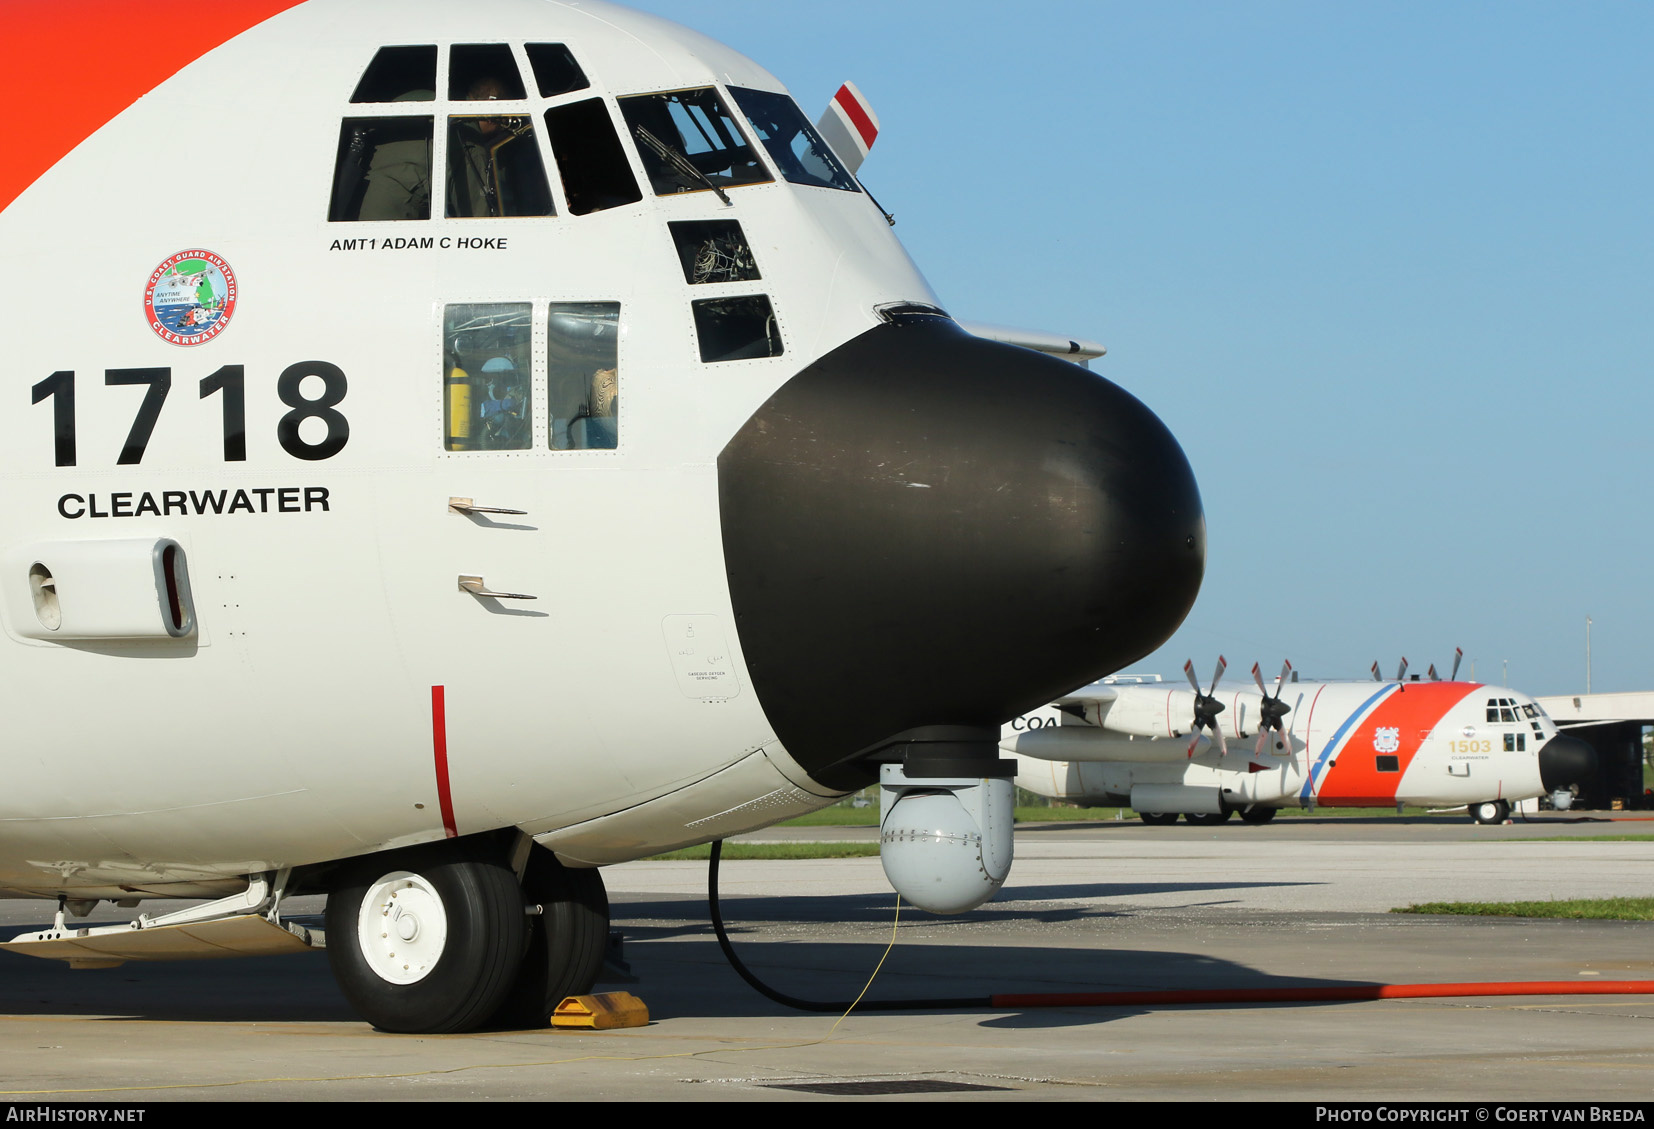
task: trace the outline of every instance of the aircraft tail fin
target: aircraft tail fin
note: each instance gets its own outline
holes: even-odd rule
[[[817,123],[817,128],[839,158],[853,175],[857,172],[877,138],[879,127],[878,117],[854,83],[844,82]]]

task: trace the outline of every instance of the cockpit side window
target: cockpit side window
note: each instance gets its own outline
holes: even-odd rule
[[[377,52],[358,84],[350,100],[354,104],[408,101],[431,101],[435,99],[437,58],[437,48],[433,45],[417,46],[387,46]]]
[[[623,98],[619,104],[657,196],[767,182],[771,179],[713,88],[704,88]]]
[[[701,360],[708,363],[770,357],[782,355],[784,346],[773,308],[767,295],[704,299],[691,302]]]
[[[733,220],[711,220],[707,221],[682,221],[669,223],[668,227],[676,247],[686,282],[692,285],[740,281],[753,281],[761,278],[752,250],[739,223]]]
[[[532,363],[531,304],[525,303],[453,304],[445,308],[443,362],[444,383],[445,449],[451,451],[522,450],[532,446]]]
[[[433,118],[426,116],[346,119],[342,125],[335,176],[329,211],[329,221],[421,220],[430,218]]]
[[[534,74],[540,96],[546,99],[588,88],[589,82],[566,45],[555,43],[529,43],[524,47]]]
[[[523,116],[449,117],[448,174],[445,209],[448,217],[546,216],[554,212],[542,158],[535,141],[532,119]]]
[[[731,86],[730,92],[784,177],[792,183],[856,192],[860,190],[856,183],[790,97],[786,95]]]
[[[548,316],[548,401],[550,412],[549,446],[554,450],[615,449],[618,445],[619,396],[618,392],[620,305],[615,302],[588,302],[584,303],[551,303]]]
[[[526,92],[509,46],[505,44],[456,44],[450,51],[449,84],[448,98],[459,101],[517,100],[526,99]]]
[[[547,131],[570,211],[574,216],[639,202],[643,197],[602,99],[594,98],[552,108],[546,112]]]

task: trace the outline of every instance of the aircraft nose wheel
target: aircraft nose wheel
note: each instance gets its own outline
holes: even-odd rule
[[[1476,823],[1486,825],[1501,824],[1508,818],[1510,809],[1508,802],[1501,800],[1494,800],[1471,805],[1470,810],[1471,817]]]
[[[461,839],[353,860],[338,873],[326,907],[329,962],[343,994],[358,1013],[381,1030],[404,1033],[450,1033],[473,1029],[487,1021],[504,999],[523,956],[527,940],[523,896],[515,875],[493,843]]]

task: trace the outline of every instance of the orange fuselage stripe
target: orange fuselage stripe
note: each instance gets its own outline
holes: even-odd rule
[[[8,108],[0,118],[0,208],[4,209],[52,166],[117,115],[188,64],[251,27],[295,5],[301,0],[246,0],[210,5],[152,5],[123,0],[23,0],[0,4],[0,43],[5,47],[0,73],[0,104]]]
[[[1350,806],[1382,806],[1395,802],[1397,788],[1425,738],[1454,706],[1480,687],[1461,683],[1410,682],[1384,700],[1351,732],[1336,755],[1335,764],[1328,769],[1316,794],[1320,802]],[[1378,755],[1397,756],[1399,771],[1382,773],[1377,770]],[[1395,729],[1395,748],[1378,740],[1378,728]]]

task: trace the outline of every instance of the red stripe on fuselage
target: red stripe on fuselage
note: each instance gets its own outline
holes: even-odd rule
[[[1425,738],[1452,708],[1479,687],[1473,684],[1439,682],[1406,683],[1402,690],[1392,694],[1352,730],[1327,771],[1316,794],[1317,801],[1335,806],[1388,806],[1395,802],[1397,788]],[[1399,772],[1378,772],[1377,757],[1396,756]],[[1394,749],[1385,741],[1381,752],[1378,729],[1396,729]]]
[[[449,779],[447,752],[445,709],[445,687],[440,685],[431,687],[431,699],[434,761],[440,813],[447,838],[457,837],[457,828],[453,811]]]
[[[870,150],[876,139],[878,130],[859,101],[851,92],[847,86],[842,86],[835,96],[836,101],[854,125],[864,146]]]
[[[0,120],[0,210],[4,208],[64,156],[126,108],[194,60],[255,25],[295,5],[301,0],[237,0],[233,3],[176,6],[140,4],[127,0],[25,0],[0,4],[0,102],[6,109]]]

